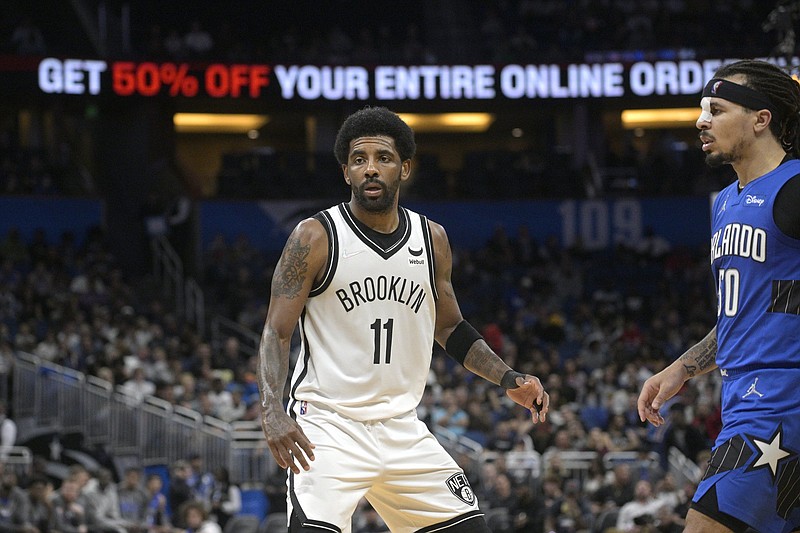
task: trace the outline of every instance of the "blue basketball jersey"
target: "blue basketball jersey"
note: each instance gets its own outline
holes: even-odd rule
[[[773,215],[774,202],[780,188],[791,178],[800,173],[800,160],[790,160],[739,190],[736,182],[726,188],[714,200],[712,217],[711,262],[717,284],[718,306],[717,336],[718,346],[716,361],[723,377],[722,396],[723,428],[715,443],[706,473],[693,499],[697,501],[714,485],[720,510],[744,521],[760,532],[786,533],[800,527],[800,395],[797,391],[800,384],[800,241],[789,237],[777,228]]]
[[[778,229],[773,219],[773,205],[778,192],[788,179],[800,173],[800,160],[791,160],[782,164],[775,170],[749,183],[739,192],[737,181],[725,188],[714,201],[712,216],[711,261],[717,285],[718,305],[717,337],[718,347],[716,361],[721,370],[743,370],[766,367],[783,368],[800,367],[800,241],[787,236]]]

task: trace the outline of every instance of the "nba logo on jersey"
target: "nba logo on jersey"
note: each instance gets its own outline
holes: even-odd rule
[[[473,492],[466,476],[464,473],[459,473],[448,478],[446,482],[448,487],[452,493],[466,504],[471,505],[475,502],[475,496]]]
[[[300,413],[301,415],[305,415],[307,412],[307,401],[302,401],[300,405]]]

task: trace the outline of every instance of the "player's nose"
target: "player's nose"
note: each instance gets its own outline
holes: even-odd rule
[[[379,172],[375,161],[371,158],[367,159],[367,164],[365,170],[365,174],[368,176],[377,176]]]

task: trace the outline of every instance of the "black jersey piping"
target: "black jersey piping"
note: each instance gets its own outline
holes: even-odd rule
[[[321,281],[316,285],[312,287],[309,293],[309,297],[313,297],[318,295],[325,291],[332,281],[338,265],[339,245],[335,225],[330,215],[327,211],[322,211],[313,216],[324,226],[328,239],[328,257],[326,261],[325,273]]]
[[[438,300],[438,294],[435,279],[435,263],[432,236],[430,230],[426,216],[419,214],[422,227],[423,239],[425,244],[427,259],[428,257],[428,267],[431,287],[434,300]]]
[[[304,528],[311,528],[341,533],[341,529],[334,525],[323,521],[309,519],[299,502],[294,487],[294,473],[289,469],[289,490],[292,503],[292,512],[297,518]]]
[[[445,531],[452,528],[455,528],[467,520],[483,517],[484,513],[480,511],[470,511],[468,512],[443,522],[422,528],[417,531],[417,533],[431,533],[441,531]]]
[[[305,333],[304,321],[306,314],[306,308],[304,308],[299,319],[299,324],[302,347],[301,353],[304,355],[303,360],[303,368],[296,381],[292,383],[289,396],[293,401],[292,406],[294,406],[297,401],[295,395],[296,390],[307,374],[308,368],[308,364],[310,357],[310,351],[308,343],[308,339]],[[294,412],[293,408],[290,412],[294,418]]]
[[[411,233],[411,225],[407,211],[402,207],[398,207],[398,215],[404,217],[406,224],[405,233],[394,243],[386,248],[383,247],[368,236],[359,228],[345,202],[338,206],[344,220],[360,240],[384,259],[388,259],[394,255],[409,240]]]

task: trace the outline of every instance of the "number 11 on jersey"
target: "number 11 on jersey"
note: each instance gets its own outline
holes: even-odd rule
[[[385,363],[388,364],[391,362],[392,332],[393,334],[393,319],[389,318],[385,323],[380,319],[376,319],[370,326],[374,333],[374,349],[373,364],[381,364],[381,359],[382,345],[381,338],[383,329],[385,332]]]

